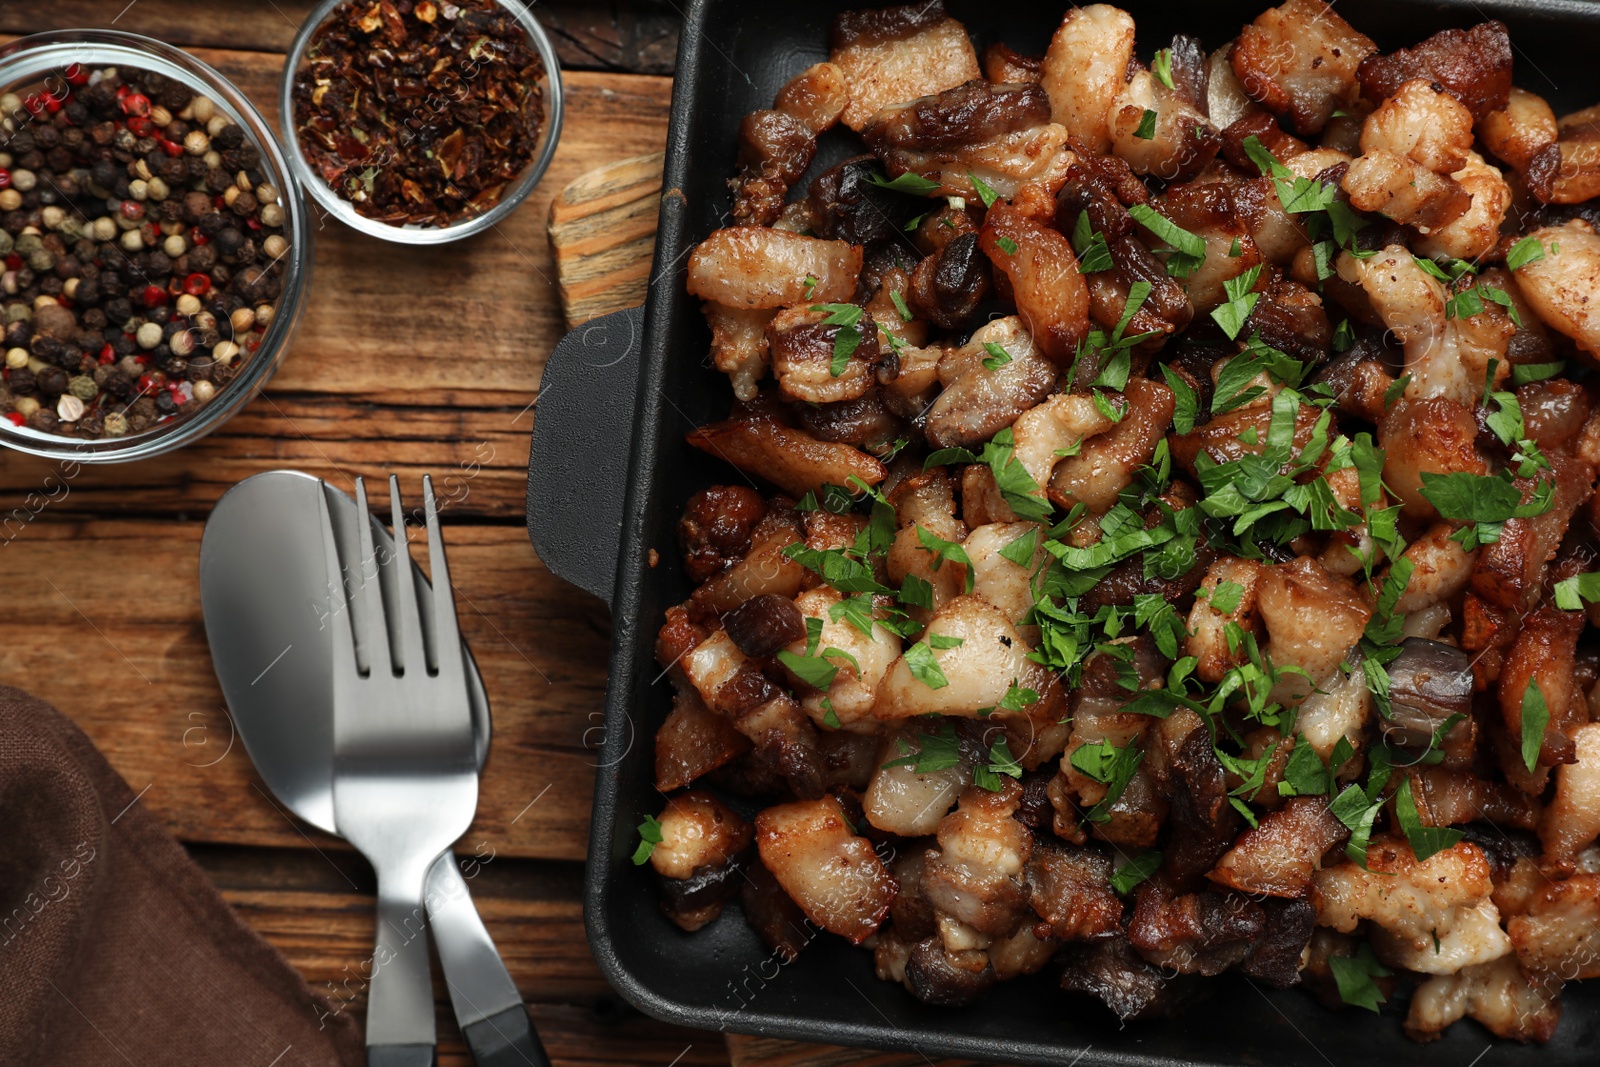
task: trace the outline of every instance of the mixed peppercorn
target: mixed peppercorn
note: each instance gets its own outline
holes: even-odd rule
[[[342,4],[315,32],[294,83],[294,121],[301,149],[314,170],[361,215],[387,224],[440,227],[483,214],[500,202],[506,188],[527,168],[537,148],[544,117],[543,89],[544,66],[518,19],[495,0],[375,0]]]
[[[0,414],[12,424],[48,433],[96,438],[138,433],[211,402],[255,352],[272,320],[283,283],[286,214],[278,188],[266,179],[257,147],[220,107],[179,80],[131,68],[89,69],[75,64],[32,91],[0,95],[0,309],[4,323],[4,369],[0,371]]]

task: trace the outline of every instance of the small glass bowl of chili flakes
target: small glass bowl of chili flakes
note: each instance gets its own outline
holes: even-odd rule
[[[423,245],[454,241],[488,229],[513,211],[540,180],[556,148],[562,116],[562,90],[558,58],[541,26],[519,0],[325,0],[305,22],[290,49],[280,90],[282,125],[290,156],[305,188],[328,211],[361,233],[396,242]]]

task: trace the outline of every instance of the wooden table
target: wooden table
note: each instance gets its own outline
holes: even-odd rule
[[[355,476],[397,472],[415,489],[423,471],[459,486],[445,516],[462,625],[481,666],[494,713],[495,734],[477,819],[460,848],[485,860],[470,885],[555,1060],[567,1064],[728,1064],[723,1037],[659,1025],[624,1006],[603,981],[584,940],[580,900],[595,745],[605,683],[609,619],[606,607],[547,573],[528,544],[523,517],[528,440],[544,359],[563,331],[544,227],[550,198],[576,175],[611,160],[659,149],[665,141],[670,80],[678,16],[670,6],[539,4],[538,14],[556,35],[566,70],[567,117],[560,149],[539,190],[498,232],[428,252],[362,238],[329,219],[317,230],[310,304],[291,351],[269,390],[213,436],[178,454],[135,465],[83,469],[42,509],[37,503],[54,465],[9,453],[0,456],[0,554],[9,608],[0,615],[0,677],[49,699],[75,720],[220,886],[227,899],[320,989],[346,999],[360,984],[347,978],[371,951],[374,883],[369,870],[347,847],[294,821],[268,796],[232,732],[207,654],[197,583],[198,543],[211,505],[226,488],[256,471],[297,467],[349,489]],[[0,4],[0,34],[111,25],[189,47],[236,83],[276,126],[277,81],[287,43],[313,4],[303,0],[22,0]],[[441,991],[442,1064],[468,1063]]]

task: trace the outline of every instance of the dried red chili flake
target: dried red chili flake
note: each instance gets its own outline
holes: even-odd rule
[[[309,59],[294,81],[294,121],[304,155],[329,186],[364,216],[394,225],[442,226],[489,211],[532,160],[544,119],[543,64],[516,17],[494,0],[350,0],[317,29],[307,49]]]

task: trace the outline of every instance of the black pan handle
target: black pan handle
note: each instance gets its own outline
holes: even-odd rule
[[[546,363],[536,404],[528,475],[527,522],[531,542],[545,565],[558,576],[610,603],[613,595],[630,457],[644,318],[643,306],[601,316],[569,332],[557,345]]]

